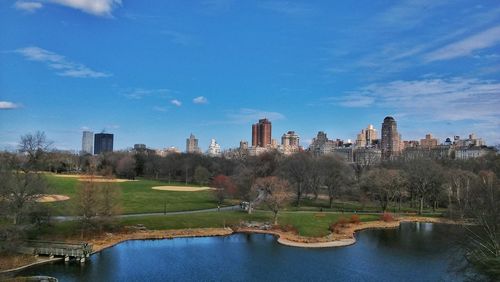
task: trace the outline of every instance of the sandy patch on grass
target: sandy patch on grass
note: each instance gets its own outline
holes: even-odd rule
[[[73,174],[74,175],[68,174],[51,174],[56,177],[67,178],[81,178],[82,176],[83,175],[79,175]]]
[[[214,190],[214,188],[206,187],[201,187],[183,186],[155,186],[151,188],[155,190],[168,191],[172,191],[189,192],[193,192],[210,190]]]
[[[119,183],[133,181],[138,181],[138,180],[120,179],[116,179],[98,178],[93,178],[95,179],[87,178],[80,178],[77,180],[84,182],[88,182],[92,181],[96,183]]]
[[[53,174],[54,176],[64,178],[76,178],[80,181],[84,182],[88,182],[92,181],[98,183],[119,183],[133,181],[138,181],[136,180],[125,179],[109,178],[104,178],[103,176],[95,175],[93,176],[80,174]]]
[[[43,195],[36,200],[38,202],[46,203],[47,202],[53,202],[69,200],[70,198],[70,197],[63,195],[58,195],[52,194],[54,195]]]

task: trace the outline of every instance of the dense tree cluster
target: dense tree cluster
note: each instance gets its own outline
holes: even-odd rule
[[[429,211],[445,210],[448,216],[455,219],[471,221],[483,227],[472,236],[468,259],[480,264],[496,262],[500,266],[500,156],[493,153],[485,157],[463,161],[422,159],[407,161],[384,162],[380,164],[369,164],[362,166],[347,163],[334,156],[315,156],[305,151],[288,156],[274,152],[234,159],[207,156],[199,154],[172,154],[162,157],[149,150],[135,151],[122,151],[97,155],[76,155],[50,149],[50,143],[42,132],[22,136],[19,147],[19,153],[0,153],[0,187],[1,215],[16,225],[28,222],[36,222],[35,217],[43,213],[34,199],[48,188],[38,171],[70,172],[105,175],[131,179],[142,177],[171,182],[193,183],[215,187],[214,193],[219,202],[231,198],[249,202],[249,212],[255,206],[259,205],[273,211],[277,223],[278,212],[290,203],[299,207],[306,201],[322,208],[333,208],[336,201],[356,201],[360,203],[377,203],[381,211],[417,210],[419,214]],[[82,223],[85,228],[92,225],[95,217],[104,218],[116,213],[113,191],[88,182],[79,189],[79,213],[83,219]],[[0,235],[14,231],[4,229]]]

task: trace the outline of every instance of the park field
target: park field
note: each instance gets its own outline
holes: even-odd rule
[[[223,212],[204,212],[189,214],[161,215],[155,216],[143,216],[124,218],[118,219],[118,226],[122,227],[129,226],[143,225],[150,230],[168,230],[198,228],[220,228],[234,226],[238,225],[242,222],[256,222],[263,223],[265,222],[272,223],[272,213],[267,211],[256,211],[251,214],[246,213],[242,211],[225,211]],[[348,213],[343,214],[337,213],[299,212],[284,212],[279,214],[279,225],[284,226],[293,226],[301,236],[314,237],[321,237],[329,234],[329,225],[343,217],[349,219],[352,214]],[[45,230],[45,236],[52,237],[56,236],[70,237],[78,233],[80,223],[77,221],[62,222],[54,223],[53,226]],[[367,214],[359,216],[361,221],[371,221],[380,219],[380,215],[372,215]]]
[[[170,211],[178,211],[208,209],[217,207],[217,201],[212,191],[207,190],[203,191],[189,192],[167,191],[153,190],[152,187],[157,186],[185,186],[185,183],[168,183],[160,181],[148,180],[141,179],[136,181],[130,181],[115,183],[96,183],[103,185],[109,185],[115,189],[119,190],[119,194],[121,210],[122,214],[148,213]],[[49,193],[68,196],[71,198],[65,201],[46,203],[51,209],[54,215],[74,215],[76,212],[76,204],[77,188],[83,184],[77,178],[69,177],[60,177],[50,174],[46,174],[46,178],[50,188]],[[190,186],[198,186],[196,185],[187,185]]]

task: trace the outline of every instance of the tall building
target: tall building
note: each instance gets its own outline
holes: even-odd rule
[[[281,144],[282,145],[284,146],[299,147],[300,143],[300,137],[294,132],[296,131],[288,131],[287,133],[282,135]]]
[[[370,147],[376,146],[375,145],[377,140],[377,134],[376,129],[374,129],[373,125],[370,124],[366,129],[362,129],[360,133],[357,136],[355,144],[357,148]]]
[[[385,160],[390,159],[400,154],[400,136],[397,130],[397,123],[393,117],[388,116],[384,120],[382,124],[381,148],[382,154],[382,158]]]
[[[186,139],[186,152],[189,153],[198,153],[200,152],[200,148],[198,146],[198,141],[192,133],[188,139]]]
[[[113,134],[105,133],[99,133],[94,135],[94,154],[96,155],[107,152],[112,152],[113,150],[113,146],[114,136]]]
[[[83,131],[82,142],[82,153],[85,154],[93,154],[93,148],[94,136],[93,132],[89,131]]]
[[[374,128],[372,124],[369,124],[366,130],[366,135],[367,145],[370,146],[374,144],[376,140],[378,140],[377,136],[377,132]]]
[[[211,141],[208,148],[207,153],[210,156],[220,156],[221,154],[221,150],[220,146],[216,141],[215,139],[211,139]]]
[[[438,146],[438,141],[437,139],[432,137],[432,134],[426,134],[426,135],[425,139],[421,139],[420,142],[420,146],[423,148],[429,149],[434,148]]]
[[[271,135],[272,129],[271,122],[267,119],[260,119],[258,123],[252,125],[252,147],[267,147],[267,146],[272,144],[272,139]]]
[[[248,150],[248,142],[244,140],[241,140],[240,143],[239,149],[242,150]]]

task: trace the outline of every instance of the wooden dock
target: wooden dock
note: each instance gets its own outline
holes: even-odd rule
[[[67,262],[71,259],[75,259],[83,263],[89,257],[92,252],[92,245],[84,242],[80,243],[57,242],[51,241],[26,241],[20,248],[21,253],[37,255],[45,255],[51,257],[63,257]]]

